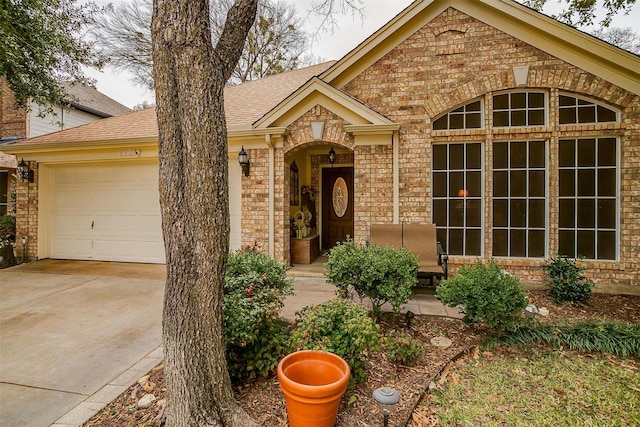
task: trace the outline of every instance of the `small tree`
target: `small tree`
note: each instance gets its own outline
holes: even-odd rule
[[[361,298],[370,297],[373,307],[374,314],[377,318],[381,313],[381,306],[385,303],[391,303],[394,313],[398,314],[402,305],[408,301],[412,294],[413,287],[417,284],[418,262],[416,255],[404,248],[397,250],[390,247],[357,245],[351,239],[338,245],[331,250],[328,261],[325,265],[328,281],[337,287],[341,296],[348,296],[352,288]]]
[[[591,297],[591,291],[595,284],[586,278],[583,273],[585,269],[584,267],[579,267],[575,264],[575,260],[571,259],[564,255],[558,254],[542,267],[547,277],[547,283],[555,303],[560,304],[564,302],[569,302],[577,306]]]
[[[463,322],[473,324],[485,324],[496,331],[500,332],[513,326],[518,322],[518,317],[527,304],[527,297],[518,277],[507,273],[498,266],[494,260],[490,259],[486,266],[479,259],[473,266],[464,266],[459,269],[454,277],[441,282],[436,290],[436,295],[445,305],[453,307],[461,305],[464,315]]]

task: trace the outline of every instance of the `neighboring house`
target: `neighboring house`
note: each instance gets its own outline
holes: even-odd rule
[[[99,92],[94,87],[78,84],[63,84],[64,90],[69,95],[70,101],[68,105],[57,105],[52,107],[53,113],[44,114],[46,108],[37,104],[30,105],[25,109],[16,109],[14,94],[5,83],[0,81],[0,148],[4,145],[16,141],[66,129],[92,122],[105,118],[130,112],[129,108]],[[17,189],[15,185],[15,177],[18,161],[14,156],[0,152],[0,215],[16,214]]]
[[[586,257],[584,264],[597,284],[640,285],[640,62],[640,58],[510,0],[418,0],[340,60],[226,88],[225,97],[229,139],[231,247],[255,243],[278,259],[290,261],[291,220],[307,207],[320,237],[306,239],[326,250],[349,235],[359,242],[367,242],[371,223],[433,222],[454,268],[493,256],[507,270],[526,280],[542,280],[542,264],[557,252]],[[157,130],[154,110],[145,110],[4,146],[5,151],[37,163],[36,180],[27,206],[32,218],[27,227],[25,209],[19,209],[20,229],[33,244],[28,249],[33,257],[148,262],[164,262],[157,189]],[[247,174],[241,173],[237,154],[244,146],[251,164]]]

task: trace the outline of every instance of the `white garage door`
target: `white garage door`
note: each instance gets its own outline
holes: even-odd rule
[[[153,163],[119,164],[53,167],[51,171],[51,187],[50,258],[156,263],[165,263],[158,192],[158,165]],[[236,162],[230,162],[231,248],[240,247],[240,169]]]

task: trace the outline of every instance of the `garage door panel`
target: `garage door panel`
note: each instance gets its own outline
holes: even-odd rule
[[[52,167],[50,177],[50,254],[51,258],[74,259],[87,259],[111,261],[165,263],[164,246],[162,234],[158,187],[158,165],[151,163],[127,163],[123,164],[113,164]],[[231,227],[230,249],[238,249],[240,245],[241,170],[235,158],[229,164]]]

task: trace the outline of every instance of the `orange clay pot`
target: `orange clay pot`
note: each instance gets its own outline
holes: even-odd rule
[[[346,361],[337,355],[323,351],[303,350],[288,355],[280,361],[277,371],[281,389],[285,396],[290,427],[333,427],[342,396],[346,390],[350,374],[350,370]]]

